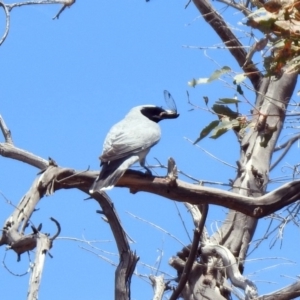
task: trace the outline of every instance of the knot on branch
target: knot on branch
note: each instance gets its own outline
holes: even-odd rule
[[[177,181],[178,175],[178,170],[175,161],[171,156],[168,160],[167,178],[169,181],[169,185],[172,186],[177,186],[176,179]]]

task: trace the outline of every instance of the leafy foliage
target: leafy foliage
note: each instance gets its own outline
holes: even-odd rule
[[[227,66],[225,66],[220,69],[214,71],[209,78],[204,78],[194,79],[194,78],[190,81],[188,83],[189,86],[194,87],[197,85],[202,84],[206,84],[218,79],[224,74],[231,72],[231,68]]]
[[[280,75],[284,67],[287,67],[287,72],[299,72],[300,68],[300,48],[299,44],[300,34],[299,36],[300,28],[300,2],[296,2],[275,0],[272,0],[262,4],[257,1],[256,5],[260,8],[248,16],[247,25],[259,30],[266,35],[269,41],[271,51],[271,55],[264,58],[264,66],[267,72],[267,75]]]
[[[211,122],[205,127],[201,130],[199,137],[195,140],[194,144],[198,143],[201,140],[206,137],[211,133],[210,138],[215,139],[219,138],[223,134],[232,129],[238,132],[245,129],[248,124],[247,118],[245,116],[241,116],[237,111],[234,111],[227,106],[222,104],[235,104],[238,110],[238,104],[240,101],[236,99],[230,98],[222,98],[215,102],[215,103],[212,107],[212,112],[218,116],[218,120],[215,120]]]

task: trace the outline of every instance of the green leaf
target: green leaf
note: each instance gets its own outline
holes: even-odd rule
[[[210,137],[210,138],[215,139],[219,138],[222,135],[228,131],[234,128],[239,126],[239,123],[236,119],[232,120],[224,119],[226,120],[222,120],[222,121],[219,126],[218,126],[214,129],[212,134]]]
[[[218,120],[214,120],[216,121],[213,121],[200,132],[200,135],[193,144],[195,144],[199,142],[199,141],[205,137],[216,127],[217,127],[220,121]]]
[[[215,103],[218,104],[236,104],[242,102],[238,100],[233,98],[219,98],[219,100]]]
[[[263,7],[262,7],[258,9],[248,15],[247,18],[251,18],[261,14],[265,14],[266,12],[265,8]]]
[[[245,74],[246,73],[241,73],[243,74],[239,74],[234,77],[234,79],[233,83],[235,84],[239,84],[244,81],[247,77]]]
[[[214,73],[209,77],[208,82],[210,82],[220,78],[221,76],[221,75],[231,72],[231,69],[229,67],[225,66],[223,67],[219,70],[214,71]]]
[[[228,131],[230,129],[225,128],[221,128],[217,127],[214,131],[210,137],[210,138],[215,139],[219,138],[222,135]]]
[[[218,104],[214,104],[212,108],[213,111],[220,116],[227,116],[232,119],[236,119],[239,115],[237,112],[233,111],[227,106]]]
[[[221,75],[231,72],[231,69],[227,66],[225,66],[220,69],[215,71],[214,71],[212,75],[208,78],[204,78],[194,79],[194,78],[190,81],[188,83],[189,86],[194,87],[197,85],[202,84],[206,84],[211,82],[219,78],[220,78]]]

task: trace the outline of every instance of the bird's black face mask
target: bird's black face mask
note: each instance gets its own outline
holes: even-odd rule
[[[152,121],[157,123],[162,120],[167,119],[174,119],[178,117],[180,115],[175,112],[164,110],[163,108],[153,106],[155,107],[145,107],[141,109],[141,113],[146,117]]]

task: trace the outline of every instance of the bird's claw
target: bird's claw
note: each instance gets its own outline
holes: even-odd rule
[[[152,173],[150,169],[144,166],[145,170],[146,170],[145,173],[147,175],[152,176]]]

